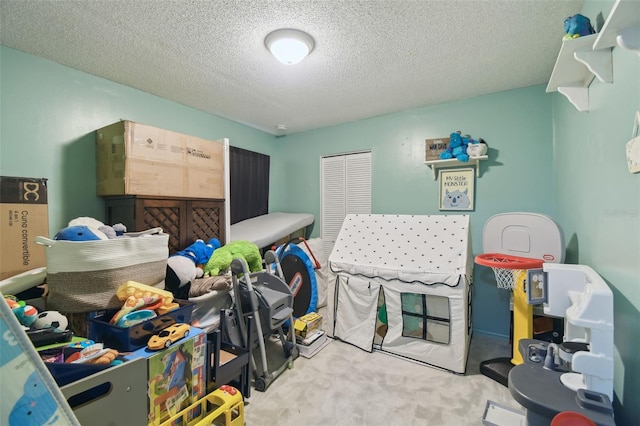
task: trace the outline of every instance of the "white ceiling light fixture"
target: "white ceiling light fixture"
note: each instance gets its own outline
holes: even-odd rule
[[[265,38],[265,45],[269,51],[273,54],[276,59],[284,64],[293,65],[302,61],[314,48],[314,40],[309,34],[295,29],[278,29],[268,34]]]

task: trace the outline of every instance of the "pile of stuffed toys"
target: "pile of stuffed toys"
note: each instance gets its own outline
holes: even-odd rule
[[[246,261],[250,271],[254,272],[262,270],[262,259],[259,249],[254,243],[243,240],[232,241],[223,246],[218,239],[214,238],[207,243],[202,240],[198,240],[188,247],[169,257],[167,264],[167,272],[165,280],[165,288],[173,293],[177,298],[186,299],[191,288],[196,280],[208,277],[215,277],[226,273],[234,258],[242,258]],[[231,280],[219,280],[210,289],[215,290],[229,289]]]
[[[261,271],[262,267],[262,258],[258,247],[250,241],[238,240],[230,242],[223,246],[217,238],[212,238],[207,242],[199,239],[189,246],[169,257],[167,261],[167,269],[165,281],[165,289],[171,292],[177,299],[188,299],[191,286],[195,281],[209,277],[214,277],[225,274],[234,258],[244,258],[251,272]],[[104,240],[116,238],[127,238],[126,227],[120,223],[110,226],[90,217],[79,217],[69,222],[68,226],[62,229],[54,236],[54,240],[87,241]],[[231,280],[222,280],[217,282],[210,288],[214,290],[229,289]]]
[[[488,148],[486,142],[481,138],[477,140],[472,138],[468,135],[461,135],[462,132],[458,131],[450,134],[450,140],[449,145],[446,151],[440,154],[440,159],[446,160],[447,159],[456,159],[462,162],[468,162],[470,157],[478,157],[486,154]]]

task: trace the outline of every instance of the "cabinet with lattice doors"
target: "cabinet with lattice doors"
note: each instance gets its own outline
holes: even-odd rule
[[[160,226],[169,236],[169,252],[172,254],[187,247],[199,238],[207,241],[211,238],[218,238],[223,245],[226,241],[225,228],[225,200],[192,198],[146,196],[133,195],[135,196],[122,196],[104,197],[106,209],[106,223],[112,225],[118,223],[124,224],[128,231],[140,231]]]

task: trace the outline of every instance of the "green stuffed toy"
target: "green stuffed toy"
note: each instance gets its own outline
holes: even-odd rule
[[[242,240],[238,240],[230,242],[214,251],[203,269],[205,275],[212,276],[216,276],[227,270],[234,258],[244,258],[251,272],[256,272],[262,270],[262,258],[258,247],[253,242]]]

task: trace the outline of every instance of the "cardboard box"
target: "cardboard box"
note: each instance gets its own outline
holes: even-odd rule
[[[225,150],[223,141],[211,141],[130,121],[122,121],[96,130],[97,181],[97,195],[102,196],[127,195],[143,195],[224,199],[224,172]]]
[[[37,236],[49,236],[49,230],[47,196],[47,179],[41,178],[7,177],[0,175],[0,250],[2,254],[0,258],[0,279],[4,279],[32,269],[46,266],[45,248],[34,241]]]
[[[318,313],[312,312],[296,319],[294,324],[295,334],[300,337],[304,339],[313,332],[321,329],[322,325],[322,317]]]
[[[191,326],[189,336],[180,340],[164,350],[155,352],[149,350],[145,347],[124,356],[125,360],[133,360],[141,358],[147,358],[147,369],[148,381],[147,385],[148,407],[148,425],[159,425],[188,406],[196,402],[206,394],[206,335],[203,330]]]
[[[440,138],[438,139],[427,139],[425,144],[426,148],[426,161],[440,160],[440,154],[446,151],[448,147],[450,142],[450,138]]]

